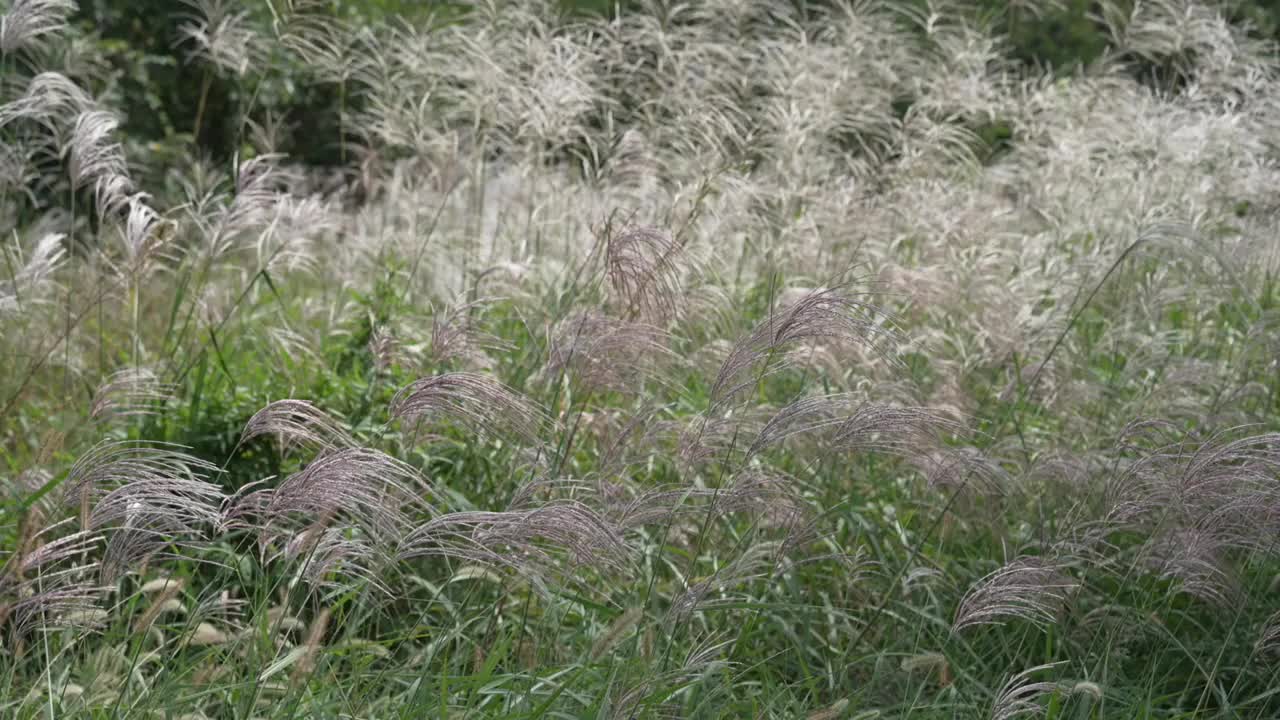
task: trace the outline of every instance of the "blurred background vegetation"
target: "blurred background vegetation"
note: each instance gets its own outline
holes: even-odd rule
[[[312,166],[342,165],[340,108],[358,109],[360,98],[345,98],[337,84],[314,81],[309,69],[286,57],[277,57],[270,72],[247,83],[188,60],[181,33],[184,17],[195,10],[182,0],[81,0],[78,22],[87,42],[95,44],[110,65],[93,74],[103,85],[96,93],[118,93],[117,107],[126,109],[123,131],[132,141],[146,143],[151,154],[168,152],[178,159],[193,140],[204,154],[223,159],[234,153],[241,110],[251,105],[254,118],[270,118],[277,126],[278,150]],[[1104,55],[1109,42],[1089,0],[1060,0],[1032,13],[1027,4],[1003,0],[971,0],[972,11],[1004,32],[1013,46],[1011,56],[1024,65],[1047,67],[1061,73],[1073,72]],[[429,0],[328,0],[325,11],[354,24],[389,21],[418,23],[445,22],[468,10],[460,3]],[[1280,0],[1226,0],[1221,7],[1232,19],[1250,24],[1259,38],[1280,38]],[[294,0],[261,0],[231,3],[221,3],[236,13],[247,12],[251,21],[268,31],[278,7]],[[645,0],[559,0],[564,13],[612,14]],[[801,13],[814,12],[839,0],[778,0],[782,9]],[[928,0],[908,0],[924,9]],[[1150,68],[1134,68],[1138,74]]]

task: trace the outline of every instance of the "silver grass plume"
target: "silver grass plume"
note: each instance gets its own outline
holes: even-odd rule
[[[8,557],[0,572],[0,589],[7,587],[14,582],[21,582],[34,572],[38,574],[47,573],[51,567],[68,560],[72,561],[82,558],[90,551],[100,546],[103,537],[91,531],[79,531],[51,539],[46,536],[52,536],[74,522],[73,518],[54,523],[34,534],[24,547]]]
[[[183,482],[201,477],[204,472],[216,470],[215,466],[179,451],[178,446],[130,441],[102,441],[80,457],[70,470],[62,485],[64,501],[78,504],[86,495],[95,500],[100,499],[114,491],[136,482],[154,481],[173,482],[178,489],[184,488]],[[202,485],[198,482],[189,489],[202,490]]]
[[[645,323],[616,319],[595,311],[581,311],[566,318],[556,325],[549,343],[549,357],[543,373],[549,378],[558,378],[563,372],[589,390],[633,392],[639,390],[641,380],[657,378],[657,372],[672,355],[667,334],[659,328]]]
[[[125,208],[125,222],[117,229],[123,256],[121,263],[112,262],[119,274],[136,284],[144,277],[155,261],[163,257],[165,248],[172,236],[173,225],[164,219],[149,205],[145,194],[126,195],[132,185],[126,176],[112,176],[118,184],[112,185],[113,180],[100,181],[96,187],[103,192],[99,196],[99,211],[105,214]]]
[[[460,360],[465,366],[483,367],[491,364],[487,351],[509,349],[508,345],[498,338],[482,331],[476,325],[474,315],[490,302],[487,298],[450,306],[432,315],[429,354],[431,360],[438,364],[446,364]]]
[[[952,624],[952,634],[983,623],[1001,625],[1014,618],[1023,619],[1043,630],[1056,620],[1057,615],[1079,583],[1066,574],[1061,564],[1039,557],[1025,556],[1016,559],[978,581],[961,600]]]
[[[122,572],[146,560],[169,545],[180,545],[199,541],[217,524],[223,495],[217,486],[206,481],[206,476],[218,471],[216,466],[181,452],[175,446],[127,441],[104,441],[95,446],[74,464],[63,483],[63,503],[79,506],[82,530],[105,531],[108,540],[102,563],[103,580],[110,584]]]
[[[1222,533],[1209,531],[1195,527],[1174,528],[1151,538],[1145,543],[1141,560],[1145,568],[1158,574],[1161,579],[1174,581],[1178,590],[1207,603],[1225,608],[1235,606],[1243,596],[1243,589],[1228,555],[1229,545]]]
[[[528,445],[537,444],[548,421],[545,415],[527,399],[490,376],[465,372],[454,372],[420,379],[401,389],[393,398],[390,412],[393,417],[415,421],[420,420],[436,421],[448,419],[460,422],[473,431],[484,432],[497,437],[510,437]]]
[[[804,502],[797,496],[793,501],[775,503],[765,511],[760,524],[763,529],[781,531],[781,539],[773,543],[776,547],[772,575],[778,576],[795,567],[829,560],[838,564],[842,573],[853,583],[863,576],[873,563],[867,560],[865,550],[859,547],[850,552],[837,545],[832,537],[834,531],[824,529],[822,514],[809,503]],[[824,544],[832,550],[824,553],[816,551]]]
[[[27,539],[20,538],[20,545],[0,569],[0,633],[15,643],[36,627],[50,629],[81,626],[95,622],[97,615],[95,611],[105,589],[90,580],[97,570],[95,563],[85,564],[86,555],[101,547],[103,537],[91,531],[74,532],[60,537],[55,536],[66,526],[75,522],[73,518],[49,525]]]
[[[554,499],[578,498],[596,491],[591,482],[569,478],[550,478],[538,476],[518,486],[508,502],[506,510],[510,511],[531,509]],[[601,497],[609,496],[607,492],[603,491],[599,493]]]
[[[99,607],[107,588],[81,578],[91,573],[94,567],[90,565],[77,568],[73,571],[26,582],[17,587],[16,599],[0,608],[0,628],[8,623],[5,635],[13,642],[19,642],[25,636],[37,629],[91,629],[98,626],[106,617]]]
[[[78,189],[100,178],[115,176],[127,176],[127,168],[120,145],[112,138],[119,125],[118,119],[110,112],[98,109],[90,109],[80,113],[76,118],[68,144],[69,172],[73,188]]]
[[[758,543],[751,546],[728,562],[716,569],[709,576],[692,578],[687,582],[684,590],[674,597],[668,610],[668,618],[673,622],[682,624],[694,613],[741,599],[737,592],[740,587],[754,580],[770,577],[774,572],[777,555],[776,548],[766,543]]]
[[[924,408],[901,407],[869,403],[853,395],[837,394],[800,399],[779,410],[761,429],[746,450],[748,459],[769,447],[797,435],[830,430],[829,440],[833,449],[852,451],[875,451],[902,454],[923,453],[936,444],[936,431],[956,426]]]
[[[698,500],[707,496],[711,492],[703,488],[673,486],[649,489],[634,495],[624,486],[607,485],[601,488],[600,494],[605,514],[621,529],[629,530],[660,522],[665,523],[678,516],[692,515],[705,510]]]
[[[951,448],[945,447],[929,453],[915,456],[911,459],[925,478],[929,486],[958,492],[962,491],[979,495],[999,496],[1007,493],[1012,481],[1008,473],[998,462],[972,447]]]
[[[624,572],[630,565],[630,551],[618,529],[585,504],[573,501],[556,501],[532,508],[498,512],[457,512],[440,516],[417,528],[405,538],[399,556],[401,560],[422,557],[445,557],[496,567],[505,567],[527,576],[572,581],[572,569],[585,566],[604,572]],[[567,553],[567,564],[558,558],[559,553]]]
[[[884,311],[844,292],[841,287],[811,291],[793,303],[771,311],[769,317],[759,323],[751,333],[737,342],[728,353],[712,383],[709,395],[710,411],[714,411],[757,381],[759,377],[785,368],[781,351],[792,345],[827,340],[854,341],[868,344],[877,349],[895,336]],[[762,362],[766,364],[756,373],[751,372]]]
[[[124,529],[144,529],[150,532],[169,534],[177,540],[185,534],[195,536],[205,527],[219,523],[218,507],[223,497],[217,486],[191,477],[152,477],[135,479],[107,493],[95,503],[90,519],[90,528],[97,529],[117,524]],[[187,456],[188,465],[197,465],[194,458]],[[205,465],[205,470],[213,470],[212,465]]]
[[[153,247],[150,242],[159,238],[148,233],[139,233],[138,230],[149,231],[155,213],[140,200],[145,195],[136,192],[132,179],[127,175],[127,170],[122,163],[118,168],[103,173],[95,178],[93,186],[95,208],[100,223],[113,216],[119,215],[127,206],[125,226],[120,231],[126,253],[131,260],[136,257],[145,262],[151,257]],[[139,220],[150,217],[140,225]]]
[[[69,117],[76,117],[93,107],[93,101],[85,91],[64,75],[56,72],[47,71],[34,76],[29,82],[26,90],[22,96],[11,102],[0,106],[0,129],[17,119],[28,119],[36,122],[53,132]]]
[[[614,720],[628,720],[640,716],[641,706],[646,710],[644,717],[652,717],[664,720],[676,720],[684,716],[679,706],[674,707],[663,701],[669,698],[666,688],[684,683],[692,678],[714,669],[730,667],[734,664],[722,657],[735,640],[718,634],[703,637],[689,649],[678,667],[657,673],[647,672],[623,686],[616,697],[606,697],[604,707],[608,712],[604,717]]]
[[[257,532],[262,546],[270,540],[271,506],[274,488],[267,486],[267,480],[244,484],[225,499],[222,505],[218,525],[219,534],[234,531],[242,531]]]
[[[768,406],[747,405],[717,416],[701,415],[688,420],[674,421],[664,424],[668,434],[673,435],[676,447],[676,458],[683,468],[691,470],[718,457],[728,457],[731,451],[747,446],[747,440],[759,432],[771,416]]]
[[[1204,439],[1185,437],[1149,450],[1138,444],[1139,431],[1165,430],[1163,436],[1178,434],[1164,424],[1142,423],[1127,430],[1121,444],[1121,452],[1139,452],[1139,458],[1122,465],[1106,481],[1106,519],[1122,529],[1146,531],[1148,539],[1141,550],[1139,566],[1165,579],[1177,580],[1182,591],[1219,606],[1229,606],[1239,600],[1240,587],[1232,561],[1237,553],[1276,553],[1273,536],[1279,520],[1274,501],[1280,494],[1275,478],[1280,468],[1280,436],[1269,434],[1226,441],[1229,430]]]
[[[5,249],[4,256],[7,266],[17,268],[12,277],[0,283],[0,317],[42,304],[46,299],[47,291],[52,284],[52,276],[65,257],[64,234],[47,234],[38,241],[29,253],[24,254],[16,241],[13,252]]]
[[[712,488],[674,485],[638,490],[618,485],[598,494],[606,515],[621,528],[629,530],[657,523],[665,523],[677,517],[734,514],[760,514],[766,526],[798,509],[804,504],[791,479],[776,473],[750,468],[736,474],[721,488]]]
[[[368,65],[376,61],[371,56],[376,49],[376,39],[370,28],[353,25],[333,16],[321,0],[293,0],[287,12],[281,13],[280,24],[275,28],[280,42],[296,54],[318,75],[331,83],[345,83],[357,78]]]
[[[1280,655],[1280,610],[1270,616],[1264,623],[1255,645],[1255,653],[1265,656],[1275,656]]]
[[[658,407],[643,407],[631,413],[621,411],[615,412],[604,410],[591,414],[583,424],[583,429],[591,434],[596,441],[595,474],[601,477],[617,475],[639,454],[655,452],[653,433]]]
[[[243,429],[239,441],[241,445],[255,438],[267,435],[276,436],[282,452],[287,453],[297,446],[305,446],[318,451],[353,447],[357,443],[336,420],[308,401],[292,399],[285,399],[271,402],[252,416]]]
[[[284,558],[301,563],[298,576],[312,587],[332,590],[348,588],[353,579],[385,595],[390,595],[391,591],[382,578],[385,570],[395,559],[387,548],[379,547],[344,527],[324,527],[319,523],[315,527],[296,536],[284,549]]]
[[[193,11],[190,18],[179,30],[183,38],[192,45],[191,55],[220,69],[238,76],[244,76],[261,55],[264,41],[250,29],[248,10],[237,10],[237,4],[223,0],[183,0]]]
[[[1011,676],[997,693],[991,712],[991,720],[1013,720],[1017,718],[1044,716],[1045,711],[1039,702],[1045,695],[1059,691],[1062,687],[1058,682],[1031,682],[1031,675],[1056,667],[1059,663],[1051,663],[1033,667]]]
[[[394,365],[398,363],[401,354],[399,341],[394,332],[388,327],[380,325],[371,332],[367,347],[372,358],[374,367],[379,373],[385,373]]]
[[[173,384],[161,382],[152,371],[146,368],[124,368],[109,375],[95,393],[90,410],[90,418],[96,420],[117,417],[156,415],[172,397],[177,389]]]
[[[36,149],[25,144],[15,142],[0,146],[0,191],[15,197],[20,194],[25,196],[27,201],[32,205],[39,204],[33,187],[39,182],[40,174],[37,164],[39,159]],[[0,232],[8,233],[12,226],[16,221],[16,217],[0,225]],[[4,106],[0,104],[0,113],[4,112]]]
[[[624,317],[645,319],[657,325],[664,325],[679,314],[682,291],[682,275],[683,248],[668,231],[657,227],[628,223],[616,230],[610,225],[605,228],[604,248],[607,280]]]
[[[7,13],[0,15],[0,55],[9,55],[24,49],[39,49],[47,36],[61,32],[67,28],[67,17],[78,8],[73,0],[14,0]]]
[[[270,225],[277,217],[278,209],[291,176],[279,167],[280,155],[260,155],[240,164],[235,181],[233,194],[220,193],[216,187],[205,187],[206,182],[199,178],[188,187],[190,217],[205,237],[205,254],[216,259],[234,248],[242,236]]]
[[[735,473],[724,487],[711,491],[714,510],[719,514],[738,513],[757,513],[763,515],[762,522],[765,527],[780,526],[776,521],[780,518],[790,519],[798,513],[802,513],[806,504],[798,480],[780,472],[759,467],[748,467]]]
[[[282,531],[297,537],[291,528],[303,523],[313,528],[333,522],[351,522],[367,533],[371,542],[384,546],[396,543],[412,526],[413,513],[432,514],[432,509],[425,497],[428,492],[425,482],[414,468],[379,451],[356,447],[328,451],[312,461],[305,469],[286,478],[274,491],[263,497],[252,494],[241,497],[241,501],[265,503],[263,532],[265,540]]]

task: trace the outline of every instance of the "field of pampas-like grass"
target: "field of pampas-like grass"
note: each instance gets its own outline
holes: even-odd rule
[[[73,0],[0,0],[0,718],[274,719],[279,718],[1046,718],[1280,718],[1280,53],[1211,1],[1093,2],[1107,52],[1074,68],[1033,68],[1010,55],[1008,22],[959,3],[898,0],[633,2],[607,15],[567,14],[552,0],[478,1],[425,17],[346,21],[307,1],[178,3],[171,22],[193,76],[235,88],[236,152],[221,158],[188,141],[177,159],[130,138],[111,64],[93,56]],[[339,90],[338,134],[308,139],[340,148],[340,167],[306,165],[278,143],[280,122],[254,100],[282,83]],[[1020,2],[1015,11],[1035,14],[1053,2]]]

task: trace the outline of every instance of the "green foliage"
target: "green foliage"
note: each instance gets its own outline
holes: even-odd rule
[[[1052,7],[1038,17],[1028,17],[1013,4],[1006,7],[1004,20],[1013,57],[1025,64],[1045,66],[1069,72],[1079,65],[1086,65],[1101,56],[1108,44],[1108,38],[1091,16],[1095,9],[1095,3],[1090,0],[1067,0],[1058,7]],[[998,10],[1003,3],[987,3]]]

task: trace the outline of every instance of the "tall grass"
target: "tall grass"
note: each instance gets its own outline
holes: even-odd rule
[[[269,26],[232,3],[196,2],[172,18],[202,76],[238,84],[240,149],[232,158],[168,158],[124,137],[110,77],[81,50],[68,1],[11,0],[0,15],[0,316],[3,513],[0,517],[0,717],[1029,717],[1270,718],[1279,713],[1280,369],[1277,365],[1277,55],[1209,2],[1099,3],[1112,45],[1092,66],[1047,71],[1014,64],[997,23],[949,3],[643,2],[610,18],[563,16],[555,2],[483,3],[423,22],[353,27],[304,2],[269,3]],[[291,82],[341,85],[339,137],[346,166],[329,171],[292,165],[256,96],[301,65]]]

